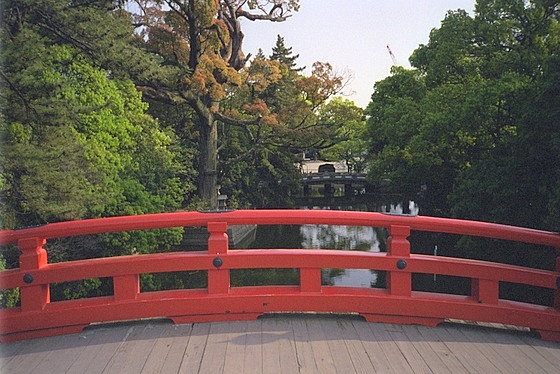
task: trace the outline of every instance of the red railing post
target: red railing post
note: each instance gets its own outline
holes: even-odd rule
[[[138,274],[129,274],[127,275],[115,276],[113,279],[113,283],[114,297],[115,301],[133,300],[137,297],[140,292],[140,278]]]
[[[213,268],[208,271],[208,292],[211,294],[219,294],[228,293],[230,288],[230,275],[228,269],[220,269],[228,252],[229,248],[227,230],[227,222],[208,222],[207,227],[210,234],[208,241],[208,253],[214,256],[212,262]]]
[[[488,280],[484,279],[472,278],[471,281],[471,297],[479,303],[490,304],[497,304],[499,299],[499,282],[494,280]]]
[[[33,237],[34,238],[26,238],[18,240],[18,247],[23,252],[20,258],[20,270],[24,282],[29,285],[20,288],[21,306],[22,312],[35,311],[43,310],[46,304],[50,302],[50,291],[49,284],[33,285],[34,280],[32,272],[48,265],[47,253],[43,247],[46,243],[46,239]]]
[[[320,292],[322,287],[321,280],[321,268],[300,268],[300,292]]]
[[[395,269],[387,273],[387,289],[391,295],[400,296],[411,296],[411,273],[406,270],[408,260],[410,256],[410,244],[407,239],[410,234],[410,227],[408,226],[391,225],[389,229],[390,236],[387,240],[387,255],[392,256],[400,257],[395,263]]]

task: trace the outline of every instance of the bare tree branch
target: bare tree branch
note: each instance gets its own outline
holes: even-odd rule
[[[215,118],[224,123],[229,125],[240,126],[254,125],[259,124],[262,118],[262,116],[258,116],[253,119],[247,120],[241,120],[235,119],[228,117],[221,113],[217,112],[215,113],[214,114]]]
[[[240,17],[244,17],[252,21],[260,20],[264,20],[274,22],[282,22],[287,20],[292,15],[280,16],[275,16],[271,14],[253,14],[242,9],[237,10],[237,16]]]

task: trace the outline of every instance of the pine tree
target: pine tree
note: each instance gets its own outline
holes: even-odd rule
[[[292,55],[292,47],[286,47],[282,36],[277,35],[277,39],[276,46],[272,48],[273,52],[269,59],[273,60],[278,61],[284,64],[288,67],[290,71],[296,72],[300,72],[306,68],[304,67],[296,68],[296,64],[295,59],[299,58],[299,54],[295,55]]]
[[[259,49],[256,55],[255,54],[255,59],[259,59],[264,60],[266,59],[266,57],[262,49],[260,47]]]

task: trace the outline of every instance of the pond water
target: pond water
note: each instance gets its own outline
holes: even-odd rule
[[[320,225],[292,225],[280,226],[258,226],[255,240],[250,248],[275,248],[290,249],[313,248],[375,252],[386,252],[387,231],[383,228],[367,227]],[[553,248],[545,248],[481,238],[465,241],[454,235],[419,232],[413,232],[409,238],[412,253],[467,258],[533,267],[551,271],[556,254]],[[377,288],[385,288],[386,274],[382,271],[351,269],[322,269],[322,284],[326,285]],[[412,290],[449,293],[464,295],[470,294],[471,282],[469,278],[428,274],[412,274]],[[299,284],[298,272],[294,269],[268,269],[260,272],[239,271],[233,275],[232,282],[240,285],[283,284]],[[552,290],[504,282],[500,284],[500,297],[512,300],[528,302],[550,306],[552,298]],[[402,213],[402,206],[387,205],[374,208],[362,206],[358,208],[349,206],[301,208],[306,209],[377,211],[393,213]],[[418,206],[411,201],[407,214],[417,215],[419,211]]]
[[[369,252],[377,252],[384,251],[387,234],[386,229],[371,227],[323,225],[306,225],[276,226],[258,226],[255,242],[250,246],[254,248],[308,248],[346,250],[353,250]],[[383,287],[384,278],[378,271],[358,269],[322,269],[322,284],[327,285],[362,287]],[[403,209],[400,205],[382,205],[378,209],[370,210],[365,206],[355,207],[344,206],[330,207],[303,207],[300,209],[354,210],[365,211],[380,211],[394,213],[402,213]],[[418,214],[418,206],[412,201],[409,206],[410,214]]]
[[[301,225],[300,230],[302,238],[302,248],[313,248],[347,250],[356,250],[370,252],[380,252],[380,240],[385,242],[385,233],[380,230],[370,227],[341,226],[321,225]],[[323,269],[322,282],[329,285],[363,287],[369,287],[376,286],[378,281],[378,272],[374,271],[357,269]]]

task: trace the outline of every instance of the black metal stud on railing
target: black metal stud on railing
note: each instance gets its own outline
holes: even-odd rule
[[[213,264],[216,268],[220,268],[223,264],[223,260],[219,257],[215,257],[217,258],[214,258],[212,264],[213,262]]]
[[[397,261],[396,265],[398,269],[402,270],[406,268],[407,266],[407,262],[403,259],[401,259]]]
[[[30,274],[25,274],[23,277],[23,281],[27,284],[29,284],[33,282],[34,281],[34,277]]]

